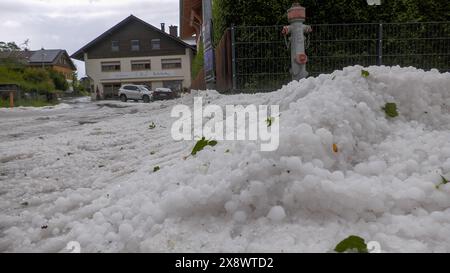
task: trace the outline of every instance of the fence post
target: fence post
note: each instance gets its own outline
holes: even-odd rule
[[[382,50],[383,44],[383,24],[381,23],[378,24],[377,42],[377,66],[381,66],[383,64],[382,59],[383,54]]]
[[[10,104],[10,108],[13,108],[14,106],[14,93],[11,91],[9,94]]]
[[[232,56],[232,85],[233,91],[237,89],[236,74],[236,53],[235,34],[235,27],[233,23],[231,26],[231,38]]]

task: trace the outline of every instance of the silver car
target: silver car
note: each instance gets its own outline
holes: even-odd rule
[[[142,100],[146,103],[149,103],[152,99],[153,92],[149,90],[149,89],[142,85],[140,85],[126,84],[121,87],[118,94],[120,99],[122,102],[126,102],[128,100],[136,100],[134,101]]]

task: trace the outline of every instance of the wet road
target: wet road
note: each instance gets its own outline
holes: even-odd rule
[[[0,113],[0,123],[1,127],[0,134],[0,141],[7,141],[13,139],[20,139],[27,138],[60,132],[66,130],[71,130],[75,127],[87,124],[93,124],[118,116],[125,114],[133,114],[139,112],[135,107],[143,105],[138,103],[129,103],[125,105],[115,101],[109,101],[91,102],[87,96],[82,98],[68,99],[63,100],[60,104],[54,107],[34,108],[18,108],[11,111],[3,109]]]

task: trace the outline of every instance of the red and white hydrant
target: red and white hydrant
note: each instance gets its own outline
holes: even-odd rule
[[[306,63],[308,62],[308,58],[305,52],[305,38],[304,34],[312,31],[311,27],[303,24],[306,17],[305,12],[305,8],[298,3],[294,3],[287,13],[289,24],[291,25],[283,27],[282,33],[286,36],[290,34],[291,56],[291,72],[293,80],[299,80],[308,76],[308,72],[306,70]]]

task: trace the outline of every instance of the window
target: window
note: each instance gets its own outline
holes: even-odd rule
[[[139,40],[132,40],[131,43],[131,50],[134,51],[139,51],[140,49]]]
[[[163,86],[164,88],[168,88],[172,90],[173,91],[181,91],[182,89],[182,85],[183,81],[163,81]]]
[[[151,82],[147,82],[142,84],[150,91],[152,90],[152,83]]]
[[[117,41],[112,41],[111,45],[111,49],[114,53],[115,52],[119,51],[119,42]]]
[[[117,98],[118,97],[118,93],[121,86],[120,83],[105,83],[107,84],[103,84],[103,90],[104,98],[107,99]]]
[[[181,59],[162,59],[162,69],[175,69],[182,68]]]
[[[102,62],[101,65],[102,72],[109,72],[120,71],[121,69],[121,67],[120,62]]]
[[[131,67],[132,71],[149,70],[151,70],[151,64],[150,60],[142,60],[138,61],[131,61]]]
[[[161,47],[161,43],[160,39],[152,39],[151,42],[151,46],[153,50],[159,50]]]
[[[137,91],[140,89],[136,86],[132,85],[125,85],[124,84],[123,89],[130,91]]]
[[[150,91],[151,91],[151,87],[152,83],[150,82],[134,82],[132,83],[128,83],[131,85],[135,86],[136,89],[134,90],[139,90],[139,88],[145,88],[149,90]],[[141,87],[136,87],[139,86]]]

